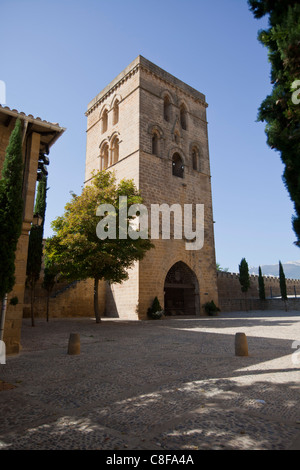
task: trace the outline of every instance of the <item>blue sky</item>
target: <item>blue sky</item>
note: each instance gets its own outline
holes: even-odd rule
[[[149,2],[138,0],[0,0],[0,42],[1,46],[0,79],[6,83],[6,105],[52,122],[57,122],[68,130],[52,148],[50,153],[49,182],[45,236],[51,236],[50,222],[63,212],[65,203],[70,200],[70,190],[80,194],[84,179],[86,140],[86,110],[88,102],[134,59],[140,54],[206,95],[211,166],[216,254],[217,261],[222,267],[237,272],[241,257],[247,258],[249,266],[277,263],[300,259],[299,250],[293,243],[295,239],[291,224],[293,205],[281,179],[283,168],[279,154],[267,147],[263,123],[256,123],[257,110],[261,102],[271,90],[269,65],[266,50],[257,41],[258,30],[267,26],[267,19],[255,20],[245,0],[153,0]]]

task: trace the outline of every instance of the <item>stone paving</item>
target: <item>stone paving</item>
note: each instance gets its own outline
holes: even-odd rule
[[[0,388],[0,450],[106,449],[111,450],[202,450],[206,449],[251,450],[282,450],[299,448],[297,438],[300,434],[300,356],[292,346],[294,341],[300,341],[300,312],[257,312],[224,313],[216,317],[174,317],[161,320],[140,322],[104,319],[101,324],[96,324],[92,318],[36,320],[36,327],[30,327],[30,320],[24,320],[22,332],[22,351],[18,356],[6,358],[6,364],[0,365],[0,380],[12,386]],[[235,357],[234,338],[237,332],[247,333],[249,357]],[[80,333],[81,353],[72,357],[66,353],[70,333]]]

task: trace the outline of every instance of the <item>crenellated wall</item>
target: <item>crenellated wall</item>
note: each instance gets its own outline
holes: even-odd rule
[[[279,277],[268,276],[264,276],[265,292],[267,302],[260,301],[259,296],[258,275],[250,275],[250,288],[248,291],[246,296],[241,290],[241,286],[239,280],[239,274],[219,271],[217,275],[219,306],[222,311],[229,311],[255,309],[285,309],[286,307],[285,303],[281,301],[281,294],[280,290]],[[300,279],[286,279],[287,293],[289,300],[290,307],[294,309],[300,309],[300,299],[295,297],[300,297]]]

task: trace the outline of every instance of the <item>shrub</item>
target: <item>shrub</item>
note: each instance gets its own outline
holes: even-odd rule
[[[163,316],[164,312],[161,306],[157,297],[155,297],[153,301],[152,305],[148,310],[148,316],[153,319],[159,319]]]
[[[206,302],[204,305],[205,312],[209,315],[212,316],[217,315],[220,310],[215,304],[213,300],[209,302]]]

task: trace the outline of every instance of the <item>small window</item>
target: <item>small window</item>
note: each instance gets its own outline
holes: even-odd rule
[[[100,158],[101,156],[101,170],[105,170],[108,166],[109,149],[108,144],[105,144],[102,148]]]
[[[112,164],[114,164],[118,162],[119,158],[119,141],[117,137],[113,140],[112,149]]]
[[[182,129],[186,130],[187,128],[187,114],[185,106],[182,104],[180,107],[180,122]]]
[[[172,158],[172,173],[173,175],[178,177],[183,178],[184,172],[184,168],[183,161],[181,157],[178,153],[175,153]]]
[[[154,132],[152,138],[152,154],[156,155],[157,157],[158,155],[158,136],[156,132]]]
[[[113,125],[117,124],[119,120],[119,102],[120,101],[116,100],[113,108]]]
[[[102,133],[106,132],[108,127],[108,111],[106,110],[104,110],[102,117]]]
[[[171,104],[170,100],[168,96],[165,96],[164,101],[164,117],[165,121],[170,122],[171,118]]]
[[[198,170],[198,154],[197,149],[194,148],[192,151],[192,164],[193,170]]]

